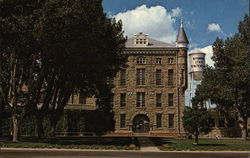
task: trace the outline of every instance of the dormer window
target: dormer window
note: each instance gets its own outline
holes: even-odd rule
[[[137,64],[146,64],[146,59],[143,57],[138,57],[137,60]]]
[[[147,46],[149,42],[148,37],[148,35],[144,34],[140,32],[140,33],[134,36],[134,45],[139,47],[143,46],[143,47]]]

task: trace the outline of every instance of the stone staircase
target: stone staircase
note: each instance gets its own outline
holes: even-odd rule
[[[149,137],[137,137],[137,139],[140,145],[141,149],[141,151],[145,151],[156,152],[160,151],[150,139]]]

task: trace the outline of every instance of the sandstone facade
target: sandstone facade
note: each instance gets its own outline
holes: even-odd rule
[[[126,49],[124,52],[128,57],[127,68],[118,73],[114,79],[114,83],[115,87],[112,91],[114,95],[113,102],[113,109],[115,113],[115,130],[114,134],[119,135],[133,135],[138,134],[156,136],[175,136],[184,134],[182,119],[183,115],[185,98],[184,93],[187,87],[187,47],[177,47],[177,46],[161,42],[148,38],[147,35],[140,33],[140,34],[128,40],[126,45]],[[138,83],[140,76],[144,80],[142,84]],[[143,98],[144,101],[143,106],[138,106]],[[144,93],[142,98],[139,93]],[[145,71],[142,73],[137,71],[141,70]]]

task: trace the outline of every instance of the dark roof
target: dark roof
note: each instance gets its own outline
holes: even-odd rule
[[[149,38],[149,45],[145,46],[135,46],[134,43],[134,38],[136,37],[131,37],[133,38],[129,38],[126,43],[126,48],[137,48],[135,47],[141,48],[145,47],[152,48],[158,48],[156,47],[161,48],[169,47],[173,48],[171,47],[176,47],[175,45],[159,41],[155,40],[151,38]]]
[[[181,25],[178,33],[176,42],[179,43],[184,43],[189,44],[189,42],[185,32],[183,26]]]

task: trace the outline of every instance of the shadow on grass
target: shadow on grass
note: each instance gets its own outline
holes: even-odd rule
[[[164,144],[170,144],[168,145],[175,144],[169,140],[165,138],[157,137],[151,137],[150,140],[157,146],[162,146]]]
[[[196,146],[226,146],[226,144],[199,144]]]
[[[120,146],[132,144],[132,142],[133,142],[131,137],[63,137],[47,138],[43,138],[39,139],[35,137],[24,137],[26,138],[22,138],[22,141],[35,143],[39,142],[40,143],[44,143],[60,145],[115,145]]]

